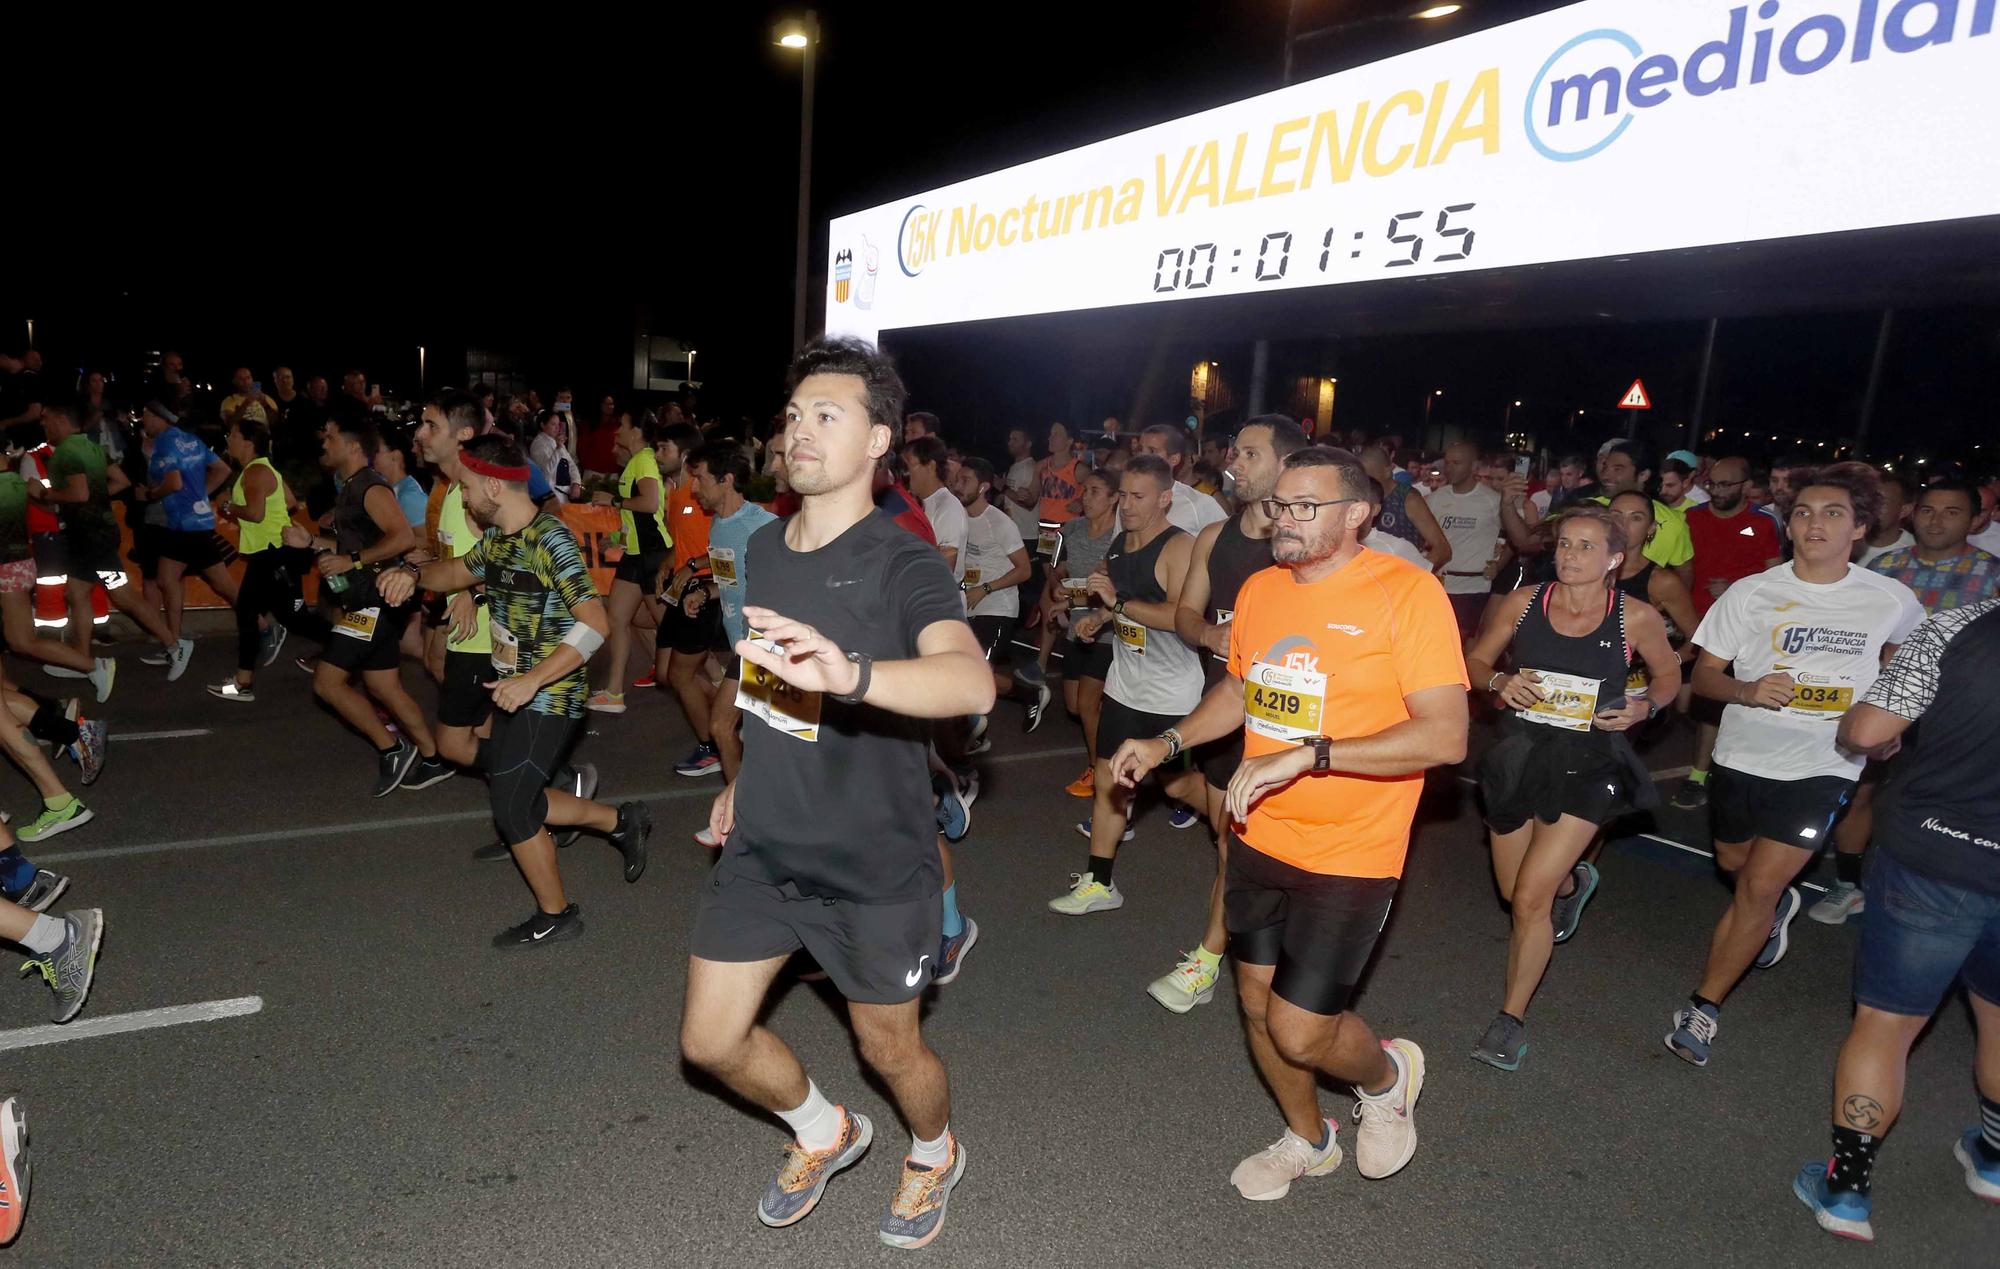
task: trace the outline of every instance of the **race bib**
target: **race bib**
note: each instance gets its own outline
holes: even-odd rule
[[[1327,676],[1320,673],[1282,667],[1259,661],[1253,664],[1244,681],[1246,727],[1256,734],[1274,739],[1297,742],[1323,734],[1322,722]]]
[[[1597,679],[1538,670],[1540,678],[1538,686],[1544,695],[1542,699],[1528,709],[1520,712],[1520,716],[1527,721],[1581,732],[1590,730],[1597,707],[1599,684]]]
[[[1798,683],[1794,688],[1793,696],[1783,711],[1796,716],[1811,718],[1826,718],[1843,714],[1851,707],[1854,689],[1850,686],[1839,686]]]
[[[334,627],[334,633],[366,642],[374,638],[381,610],[379,606],[361,609],[345,613]]]
[[[510,630],[496,620],[489,620],[489,631],[492,647],[490,654],[490,661],[493,667],[504,676],[512,676],[520,671],[519,640]]]
[[[1142,656],[1146,655],[1148,628],[1140,624],[1120,616],[1115,619],[1118,639],[1121,644],[1137,655]]]
[[[1628,697],[1642,695],[1648,692],[1650,684],[1647,672],[1643,665],[1635,665],[1629,668],[1625,684],[1625,690]]]
[[[739,658],[741,679],[737,699],[738,709],[755,716],[782,733],[807,742],[817,742],[821,715],[822,699],[820,693],[804,691],[786,682],[777,675],[745,659]]]
[[[709,553],[712,575],[720,584],[735,586],[738,582],[736,554],[733,548],[718,548],[711,546]]]
[[[980,584],[981,573],[980,569],[966,569],[963,579],[964,586],[969,588]]]
[[[1037,540],[1037,553],[1046,558],[1053,559],[1060,541],[1060,533],[1058,529],[1045,527],[1040,533]]]

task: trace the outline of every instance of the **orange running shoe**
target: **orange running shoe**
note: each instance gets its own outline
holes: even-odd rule
[[[1086,769],[1078,779],[1067,785],[1065,791],[1071,796],[1081,798],[1094,798],[1094,766]]]
[[[880,1239],[886,1245],[902,1249],[916,1249],[927,1245],[942,1232],[950,1192],[962,1177],[966,1162],[964,1148],[953,1137],[949,1160],[944,1166],[932,1169],[905,1159],[899,1186],[879,1230]]]
[[[872,1142],[872,1124],[866,1116],[843,1110],[845,1122],[840,1138],[826,1151],[807,1152],[795,1141],[787,1143],[784,1163],[776,1177],[770,1182],[758,1204],[757,1218],[768,1227],[779,1228],[800,1222],[814,1209],[832,1175],[859,1161]]]

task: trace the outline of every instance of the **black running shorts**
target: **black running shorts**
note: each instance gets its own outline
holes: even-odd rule
[[[489,685],[500,677],[488,653],[447,650],[438,709],[438,721],[441,726],[457,728],[477,728],[491,714],[492,702]]]
[[[491,813],[502,840],[511,847],[533,839],[545,827],[548,809],[546,791],[583,726],[583,719],[539,713],[525,707],[510,714],[503,711],[494,713],[490,735],[479,747],[480,764],[487,777]]]
[[[730,963],[756,962],[786,957],[801,949],[811,955],[849,1002],[899,1005],[917,997],[930,985],[941,938],[941,896],[936,894],[902,903],[866,904],[802,894],[792,882],[777,887],[717,868],[711,870],[691,937],[691,955],[706,960]]]
[[[1817,853],[1830,844],[1831,829],[1852,794],[1855,782],[1838,776],[1817,776],[1788,782],[1747,774],[1716,764],[1712,770],[1709,811],[1715,841],[1738,844],[1762,837]]]
[[[344,671],[376,671],[397,669],[400,663],[400,640],[412,610],[408,607],[377,606],[343,614],[336,620],[323,652],[324,661]]]
[[[1097,734],[1097,757],[1106,760],[1114,757],[1121,743],[1129,739],[1154,739],[1180,721],[1180,716],[1151,713],[1134,709],[1119,702],[1107,694],[1103,699]],[[1163,766],[1162,779],[1168,774]],[[1181,763],[1169,764],[1178,769]]]
[[[1232,833],[1225,879],[1225,920],[1231,954],[1242,964],[1275,966],[1272,990],[1292,1005],[1312,1013],[1333,1016],[1346,1010],[1388,917],[1399,882],[1396,878],[1359,878],[1312,873],[1261,853]]]
[[[1100,636],[1096,641],[1084,642],[1066,637],[1061,646],[1063,676],[1076,679],[1094,679],[1101,683],[1107,679],[1113,656],[1109,640]]]
[[[659,645],[669,648],[673,652],[688,656],[705,655],[715,647],[718,641],[717,633],[721,626],[721,606],[719,600],[709,595],[693,617],[688,616],[680,604],[670,600],[663,601],[663,611],[657,640]]]

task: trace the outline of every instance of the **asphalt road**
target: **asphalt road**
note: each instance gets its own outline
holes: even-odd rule
[[[67,904],[102,906],[109,928],[85,1019],[256,995],[257,1014],[4,1051],[8,1034],[46,1022],[47,994],[33,978],[0,995],[0,1084],[27,1097],[36,1153],[34,1204],[11,1258],[22,1265],[887,1265],[899,1257],[874,1240],[905,1136],[881,1093],[861,1075],[840,1013],[810,984],[782,990],[770,1017],[829,1094],[875,1116],[879,1143],[800,1227],[764,1230],[752,1207],[781,1153],[782,1127],[736,1106],[681,1066],[675,1051],[688,931],[707,856],[689,841],[717,784],[672,774],[688,736],[669,697],[639,693],[627,716],[597,719],[580,755],[602,769],[604,797],[646,796],[657,817],[651,871],[627,887],[612,850],[587,840],[562,858],[588,933],[539,953],[496,953],[486,938],[530,909],[514,869],[467,858],[488,836],[483,787],[469,777],[375,801],[369,751],[319,709],[288,657],[266,673],[253,706],[214,701],[200,686],[227,673],[230,641],[206,638],[186,679],[171,686],[124,646],[109,768],[89,798],[97,820],[30,853],[75,877]],[[1614,844],[1580,934],[1559,951],[1533,1013],[1530,1061],[1510,1076],[1466,1056],[1498,1002],[1507,930],[1466,786],[1452,770],[1433,775],[1406,882],[1358,1007],[1381,1031],[1415,1038],[1429,1055],[1416,1161],[1393,1179],[1364,1181],[1349,1163],[1274,1203],[1245,1203],[1226,1183],[1232,1166],[1283,1128],[1245,1055],[1230,988],[1185,1018],[1165,1013],[1142,992],[1197,935],[1213,858],[1203,838],[1147,812],[1118,869],[1124,910],[1075,920],[1045,911],[1085,852],[1071,825],[1086,806],[1059,791],[1082,765],[1077,728],[1057,721],[1026,737],[1004,704],[972,838],[957,853],[963,907],[983,931],[960,979],[935,997],[927,1032],[948,1063],[969,1169],[929,1261],[953,1266],[1474,1265],[1813,1265],[1864,1254],[1880,1265],[1993,1265],[2000,1214],[1966,1192],[1948,1147],[1974,1114],[1969,1013],[1951,1004],[1915,1051],[1907,1109],[1877,1170],[1876,1247],[1865,1253],[1822,1235],[1788,1190],[1799,1162],[1823,1153],[1831,1063],[1848,1021],[1853,930],[1798,921],[1790,957],[1742,987],[1727,1009],[1711,1067],[1690,1069],[1661,1048],[1671,1011],[1693,981],[1725,893],[1699,857],[1647,841]],[[1699,841],[1699,817],[1668,817],[1660,835]],[[19,821],[35,802],[20,780],[3,799]],[[1683,739],[1655,750],[1655,769],[1685,761]],[[1346,1116],[1349,1096],[1329,1090],[1328,1114]]]

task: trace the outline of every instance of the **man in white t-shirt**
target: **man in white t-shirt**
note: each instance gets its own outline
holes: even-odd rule
[[[1692,1065],[1706,1066],[1722,1003],[1750,966],[1773,966],[1788,950],[1788,927],[1803,902],[1792,881],[1825,845],[1866,760],[1835,743],[1842,715],[1866,693],[1889,656],[1926,616],[1914,593],[1901,582],[1849,564],[1850,551],[1871,531],[1883,508],[1879,479],[1868,465],[1848,461],[1817,470],[1794,497],[1787,526],[1795,551],[1793,560],[1733,584],[1710,608],[1693,637],[1701,651],[1692,676],[1696,693],[1726,703],[1715,748],[1709,803],[1718,866],[1735,876],[1734,901],[1717,926],[1701,981],[1677,1014],[1665,1045]]]
[[[1916,539],[1907,526],[1907,517],[1916,491],[1909,480],[1893,473],[1884,473],[1881,477],[1884,507],[1878,525],[1860,542],[1854,561],[1859,567],[1868,568],[1880,555],[1914,545]]]
[[[1143,430],[1140,436],[1141,451],[1161,457],[1173,471],[1172,501],[1167,512],[1168,523],[1192,536],[1208,525],[1228,519],[1228,514],[1215,499],[1184,482],[1191,466],[1189,455],[1189,433],[1184,429],[1170,424],[1156,424]]]
[[[1019,584],[1029,577],[1031,569],[1024,538],[1008,515],[988,501],[998,481],[994,469],[982,459],[969,457],[962,459],[953,481],[952,493],[962,506],[968,526],[960,576],[970,623],[991,666],[1000,699],[1017,692],[1011,673],[1001,670],[1020,615]]]
[[[2000,557],[2000,507],[1996,507],[1996,502],[2000,500],[2000,482],[1988,481],[1980,490],[1982,505],[1977,514],[1973,531],[1966,540],[1973,547]]]
[[[1486,569],[1496,552],[1502,528],[1500,495],[1477,476],[1478,450],[1471,442],[1457,442],[1446,449],[1443,461],[1444,482],[1426,501],[1451,547],[1451,558],[1439,576],[1455,612],[1462,638],[1475,634],[1492,587]]]
[[[1025,541],[1034,541],[1039,537],[1040,525],[1038,510],[1039,491],[1032,439],[1026,429],[1016,428],[1009,431],[1007,449],[1011,464],[1008,469],[1004,489],[998,492],[1008,515]]]
[[[921,500],[938,546],[953,571],[954,579],[962,581],[966,564],[964,558],[968,527],[968,520],[963,506],[944,482],[949,459],[947,446],[935,435],[926,435],[905,443],[902,450],[910,491]]]

